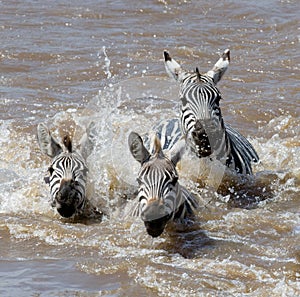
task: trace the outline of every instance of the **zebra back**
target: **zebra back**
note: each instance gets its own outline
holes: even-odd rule
[[[225,124],[225,127],[230,144],[231,150],[227,160],[228,164],[226,165],[234,169],[239,173],[246,174],[252,174],[251,162],[257,163],[260,160],[255,150],[249,141],[242,135],[228,124]]]
[[[180,123],[177,119],[173,119],[163,120],[158,122],[156,125],[154,125],[149,133],[143,135],[143,142],[145,146],[149,151],[153,153],[154,151],[154,141],[152,141],[153,135],[155,135],[159,138],[161,145],[161,147],[163,151],[167,151],[171,150],[174,145],[179,141],[182,136],[181,130],[180,127]]]

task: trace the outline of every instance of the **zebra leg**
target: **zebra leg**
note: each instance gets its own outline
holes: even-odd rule
[[[226,71],[229,65],[230,59],[230,50],[228,49],[226,49],[223,53],[222,55],[213,67],[213,68],[206,73],[206,75],[212,78],[215,84],[216,84],[219,82]]]
[[[41,123],[40,123],[37,128],[37,137],[39,145],[40,148],[42,152],[52,158],[61,153],[62,152],[62,148],[58,142],[53,138],[48,128],[45,124]]]

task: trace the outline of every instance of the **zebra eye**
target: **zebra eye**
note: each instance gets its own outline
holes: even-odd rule
[[[178,180],[178,177],[174,177],[168,184],[168,185],[164,190],[164,195],[166,195],[171,191],[173,191],[175,187]]]
[[[49,167],[48,170],[50,174],[50,177],[52,175],[54,171],[53,167]]]
[[[171,182],[171,185],[174,186],[175,186],[178,181],[178,177],[176,175]]]

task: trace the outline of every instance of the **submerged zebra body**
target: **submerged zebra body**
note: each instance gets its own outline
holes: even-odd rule
[[[63,140],[63,145],[60,145],[56,139],[51,134],[48,128],[45,124],[39,124],[37,128],[38,143],[42,152],[52,158],[51,164],[48,170],[49,176],[45,178],[45,182],[49,184],[51,197],[51,206],[57,209],[58,212],[62,217],[69,218],[73,216],[82,214],[84,210],[87,206],[91,206],[87,200],[86,195],[86,186],[88,169],[86,163],[84,156],[83,158],[84,153],[73,151],[72,144],[70,137],[66,135]]]
[[[128,142],[131,154],[141,165],[137,180],[139,185],[137,199],[138,203],[135,207],[133,214],[141,217],[145,225],[147,233],[153,237],[157,237],[161,235],[164,230],[167,223],[172,220],[185,217],[192,214],[197,207],[197,203],[195,199],[178,181],[178,174],[176,169],[176,165],[182,156],[185,146],[185,141],[182,139],[173,144],[172,138],[168,138],[167,131],[162,129],[160,132],[161,141],[156,135],[153,141],[147,140],[152,148],[149,151],[145,146],[141,136],[134,132],[129,135]],[[169,127],[172,128],[172,122]]]
[[[197,67],[195,72],[188,72],[182,69],[180,65],[165,51],[164,54],[166,72],[173,78],[180,83],[180,91],[181,109],[180,122],[182,133],[185,135],[187,143],[190,148],[199,158],[208,157],[214,157],[222,162],[223,164],[241,174],[252,174],[251,162],[258,162],[259,158],[253,147],[247,139],[229,125],[224,123],[220,107],[221,95],[216,85],[220,80],[228,67],[230,59],[230,52],[227,48],[211,70],[201,75]]]

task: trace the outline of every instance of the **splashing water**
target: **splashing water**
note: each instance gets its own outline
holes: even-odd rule
[[[2,46],[0,56],[2,68],[1,78],[0,161],[0,260],[0,296],[268,296],[298,296],[300,291],[299,245],[300,227],[299,202],[300,175],[299,152],[299,125],[297,64],[299,39],[295,37],[297,18],[293,2],[287,1],[272,3],[263,0],[260,4],[233,2],[174,2],[132,3],[114,2],[111,7],[100,1],[85,3],[74,1],[71,6],[63,1],[53,2],[50,8],[41,2],[25,1],[16,6],[14,1],[7,1],[1,6],[4,23],[0,31]],[[254,176],[238,179],[227,171],[219,181],[204,161],[194,160],[187,153],[178,168],[180,180],[198,199],[201,207],[194,220],[183,224],[170,224],[160,238],[154,239],[147,237],[141,219],[128,216],[137,187],[136,178],[139,166],[131,156],[126,144],[129,132],[147,133],[158,120],[179,116],[178,87],[167,79],[163,66],[162,51],[167,48],[190,69],[198,68],[204,71],[213,64],[216,53],[227,47],[232,49],[232,65],[219,87],[224,98],[221,102],[222,112],[227,121],[247,137],[260,155],[261,163],[254,166]],[[102,222],[62,220],[49,206],[49,190],[43,179],[47,172],[49,160],[39,152],[36,137],[36,126],[40,121],[47,122],[57,137],[69,131],[77,144],[90,120],[95,122],[96,146],[88,159],[89,173],[89,197],[106,214]],[[221,36],[215,24],[225,25]],[[136,24],[144,24],[142,32]]]

